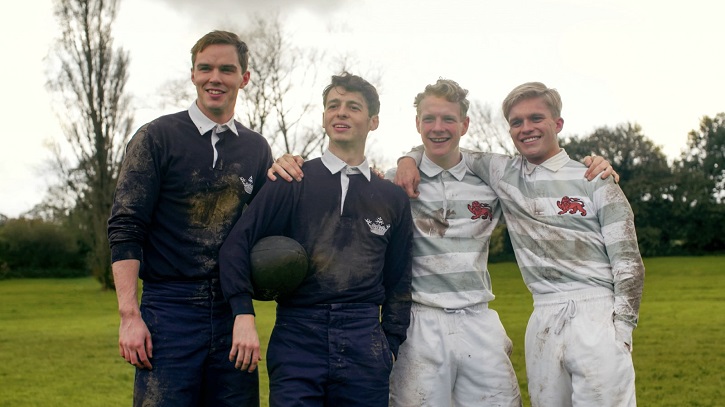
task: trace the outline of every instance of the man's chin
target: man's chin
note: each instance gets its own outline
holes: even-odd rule
[[[448,143],[434,143],[432,144],[428,144],[424,145],[426,151],[430,153],[429,156],[439,156],[441,157],[449,155],[457,148]]]

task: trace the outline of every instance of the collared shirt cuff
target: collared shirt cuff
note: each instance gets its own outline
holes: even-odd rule
[[[248,314],[255,315],[252,299],[251,295],[242,293],[235,295],[229,299],[229,303],[231,307],[234,316],[242,314]]]
[[[143,251],[141,246],[135,243],[120,243],[114,245],[111,249],[111,259],[112,263],[118,261],[123,260],[127,260],[132,259],[141,261],[143,256]]]

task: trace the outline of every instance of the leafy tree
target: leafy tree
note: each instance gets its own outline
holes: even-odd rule
[[[64,135],[73,157],[73,162],[62,156],[60,147],[55,149],[56,163],[62,186],[51,193],[47,207],[59,209],[70,203],[66,211],[81,220],[76,224],[84,226],[91,251],[88,260],[91,272],[105,288],[114,288],[110,266],[110,252],[107,241],[106,226],[125,145],[131,132],[133,116],[130,106],[130,97],[124,92],[128,77],[129,54],[121,48],[113,48],[112,25],[117,13],[117,0],[55,0],[54,13],[60,26],[61,34],[51,58],[48,86],[58,99],[60,110],[59,114]],[[62,191],[68,191],[64,197]]]
[[[701,119],[699,131],[693,130],[689,132],[687,145],[688,149],[683,154],[681,164],[683,168],[691,171],[700,172],[705,175],[705,188],[709,187],[710,191],[703,191],[705,195],[701,199],[722,203],[725,198],[725,113],[720,113],[713,118],[706,116]]]
[[[701,119],[699,131],[694,130],[689,133],[687,149],[683,154],[681,160],[676,163],[675,173],[677,177],[676,186],[673,190],[674,202],[677,206],[679,221],[686,230],[682,243],[690,252],[725,251],[725,237],[722,232],[722,226],[725,222],[725,149],[725,113],[721,113],[712,118],[706,116]]]
[[[672,190],[676,184],[672,171],[662,150],[643,134],[640,125],[630,123],[616,126],[615,128],[603,127],[595,129],[594,133],[585,138],[571,138],[562,140],[560,144],[572,157],[582,157],[592,154],[603,156],[610,161],[620,176],[620,185],[628,199],[633,210],[641,252],[645,255],[655,255],[668,254],[681,238],[683,231],[672,214],[673,204]]]
[[[614,128],[604,127],[597,128],[592,134],[584,138],[571,138],[562,140],[560,144],[571,157],[582,157],[592,154],[600,155],[610,161],[619,175],[622,188],[630,199],[648,199],[653,192],[652,185],[668,184],[671,180],[671,171],[665,155],[660,148],[642,133],[641,127],[637,124],[628,123],[619,125]],[[659,182],[664,178],[665,182]]]
[[[26,276],[30,273],[47,276],[59,270],[68,269],[83,269],[83,247],[79,242],[75,233],[59,224],[38,219],[20,219],[8,219],[4,224],[0,225],[0,278],[10,275],[15,276]],[[46,270],[43,274],[38,271]]]

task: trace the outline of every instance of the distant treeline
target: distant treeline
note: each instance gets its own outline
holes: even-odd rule
[[[592,154],[601,155],[610,161],[620,176],[619,182],[633,209],[640,251],[645,257],[676,255],[698,255],[708,253],[725,253],[725,117],[725,113],[720,113],[713,118],[705,117],[701,120],[700,129],[689,132],[687,145],[679,159],[669,162],[659,147],[642,134],[641,128],[635,124],[620,125],[614,128],[602,127],[587,137],[561,140],[560,144],[571,157],[579,158]],[[73,214],[47,216],[48,211],[35,210],[15,220],[0,215],[0,278],[67,276],[90,275],[90,231],[86,223]],[[491,260],[513,260],[513,252],[504,225],[495,233],[491,242]]]
[[[62,224],[38,219],[21,218],[17,219],[9,219],[5,218],[0,220],[0,279],[28,277],[77,277],[89,275],[86,265],[86,257],[88,248],[77,231]]]
[[[572,158],[579,158],[592,154],[600,155],[608,159],[620,176],[620,185],[632,206],[640,250],[643,256],[695,255],[725,252],[725,137],[725,112],[712,117],[701,118],[700,129],[689,132],[687,145],[679,158],[669,162],[660,148],[642,134],[640,126],[633,124],[620,125],[614,128],[603,127],[586,137],[560,140],[560,144]],[[503,236],[501,245],[492,257],[509,260],[514,257],[508,238]]]

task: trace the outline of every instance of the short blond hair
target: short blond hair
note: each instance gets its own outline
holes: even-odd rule
[[[502,106],[504,117],[507,121],[510,112],[514,105],[524,100],[534,98],[542,98],[548,107],[554,119],[558,119],[561,115],[562,103],[560,95],[556,89],[549,88],[541,82],[528,82],[518,86],[512,90],[504,100]]]
[[[456,82],[452,80],[439,78],[435,84],[430,84],[426,86],[425,90],[417,95],[414,100],[414,106],[416,109],[417,114],[420,114],[420,104],[425,97],[430,96],[434,96],[442,98],[450,102],[459,104],[460,110],[461,118],[466,118],[470,103],[467,98],[468,90],[464,89]]]

